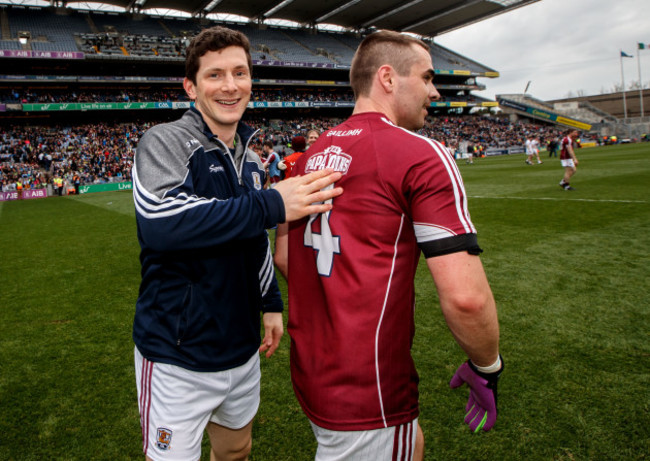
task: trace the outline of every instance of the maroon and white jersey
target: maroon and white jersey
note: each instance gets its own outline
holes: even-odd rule
[[[291,336],[291,370],[294,389],[305,413],[316,425],[333,430],[366,430],[403,424],[418,416],[418,376],[410,353],[414,332],[414,278],[421,251],[428,257],[462,251],[479,252],[475,229],[469,216],[463,183],[453,158],[441,144],[396,126],[380,113],[361,113],[323,134],[295,164],[294,173],[300,175],[329,167],[342,172],[343,176],[337,184],[345,192],[333,200],[333,210],[291,223],[289,238],[289,332]]]
[[[560,160],[572,159],[567,147],[572,146],[573,141],[570,136],[567,136],[562,139],[561,144]]]

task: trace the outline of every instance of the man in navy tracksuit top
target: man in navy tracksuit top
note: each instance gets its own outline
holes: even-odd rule
[[[264,190],[265,172],[258,155],[247,147],[255,131],[239,121],[250,99],[252,64],[248,39],[239,32],[220,27],[203,30],[188,46],[184,88],[196,105],[176,121],[152,127],[139,142],[132,173],[138,237],[141,247],[142,278],[133,326],[136,376],[145,457],[152,460],[188,460],[200,458],[202,433],[207,426],[214,460],[246,460],[251,448],[252,420],[258,409],[260,372],[258,350],[272,356],[283,333],[282,313],[283,305],[275,276],[266,228],[332,209],[323,202],[343,192],[338,188],[320,191],[341,177],[331,171],[289,179],[273,190]],[[264,339],[260,334],[260,311],[263,315]]]

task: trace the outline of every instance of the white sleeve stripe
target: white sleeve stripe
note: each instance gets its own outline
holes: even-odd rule
[[[160,199],[146,190],[141,184],[138,178],[135,164],[132,169],[133,187],[134,200],[137,212],[142,216],[148,219],[162,218],[177,215],[195,207],[218,201],[216,198],[208,199],[195,196],[189,196],[186,194],[180,194],[175,197],[168,197]]]
[[[271,285],[272,279],[273,281],[274,267],[272,261],[272,257],[270,249],[270,241],[267,247],[267,252],[265,260],[261,268],[259,273],[260,285],[260,290],[262,297],[266,295]]]
[[[454,236],[457,235],[455,232],[448,228],[441,226],[425,223],[413,223],[413,226],[417,242],[420,243],[432,241]]]
[[[470,233],[476,233],[476,230],[471,220],[469,213],[467,201],[467,195],[465,191],[463,179],[459,169],[451,154],[446,153],[446,157],[448,160],[450,165],[453,169],[456,177],[460,185],[463,192],[462,197],[462,209],[463,215],[467,221],[467,222],[470,227]],[[436,142],[441,148],[440,144]]]
[[[264,272],[266,267],[270,262],[271,260],[271,256],[270,247],[271,246],[267,247],[267,251],[265,257],[265,259],[259,272],[259,277],[262,278]],[[267,241],[270,246],[270,242],[267,238]]]
[[[477,233],[473,225],[469,216],[469,212],[467,206],[467,199],[464,193],[464,188],[461,176],[457,166],[446,149],[438,142],[417,134],[395,125],[386,118],[381,118],[384,122],[410,135],[426,141],[433,149],[443,163],[450,177],[455,197],[455,203],[458,217],[464,228],[467,233]]]
[[[447,152],[435,141],[427,139],[427,141],[434,149],[443,162],[451,178],[455,197],[455,202],[458,215],[467,233],[475,233],[475,230],[469,218],[469,213],[467,207],[467,203],[461,176],[456,164],[452,162]]]

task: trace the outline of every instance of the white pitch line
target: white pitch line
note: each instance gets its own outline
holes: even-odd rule
[[[643,204],[648,203],[648,201],[638,200],[619,200],[597,199],[583,199],[561,198],[533,197],[521,197],[499,196],[468,196],[468,198],[493,199],[523,200],[535,200],[558,201],[568,201],[591,202],[597,202],[620,203],[636,203]]]

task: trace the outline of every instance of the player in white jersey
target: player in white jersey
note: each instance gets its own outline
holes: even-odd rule
[[[531,148],[532,154],[536,157],[538,165],[543,163],[540,158],[539,155],[539,150],[540,146],[539,139],[536,135],[531,138]]]
[[[288,235],[279,228],[275,255],[289,281],[289,331],[292,340],[291,355],[292,380],[298,400],[311,422],[318,442],[316,460],[422,460],[425,442],[418,424],[418,376],[410,353],[414,332],[414,279],[421,251],[435,282],[443,313],[453,335],[470,359],[459,368],[450,385],[457,387],[467,381],[471,389],[466,421],[474,431],[491,429],[496,419],[496,383],[502,367],[498,346],[499,332],[495,303],[481,263],[475,229],[468,212],[463,183],[453,158],[441,144],[411,132],[422,127],[430,103],[440,96],[433,84],[434,71],[427,45],[415,38],[382,30],[365,38],[352,61],[351,82],[356,98],[354,114],[344,123],[323,134],[296,163],[294,173],[300,175],[330,167],[343,174],[337,185],[346,191],[334,200],[334,210],[291,223]]]
[[[525,142],[525,150],[526,158],[525,163],[531,165],[533,164],[532,159],[534,154],[533,149],[532,138],[527,138]]]

